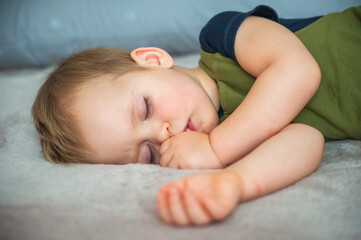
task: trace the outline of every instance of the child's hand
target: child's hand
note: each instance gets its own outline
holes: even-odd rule
[[[224,219],[236,206],[242,195],[242,189],[243,183],[240,177],[234,173],[226,170],[223,170],[219,172],[196,174],[191,175],[183,179],[167,184],[159,189],[157,199],[157,210],[162,220],[170,224],[186,225],[191,224],[203,224],[210,223],[211,221]]]
[[[160,152],[161,156],[160,161],[160,165],[166,167],[182,169],[215,169],[224,168],[213,151],[210,144],[208,135],[200,132],[192,131],[194,132],[184,132],[170,138],[161,145]]]

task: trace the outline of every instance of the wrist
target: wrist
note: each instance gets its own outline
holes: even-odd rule
[[[215,149],[213,147],[210,134],[208,135],[208,139],[210,147],[213,157],[214,161],[216,161],[221,167],[219,168],[224,168],[226,166],[221,160],[215,151]]]
[[[218,149],[217,151],[218,147],[219,149],[217,141],[218,143],[218,141],[215,135],[215,131],[212,130],[209,135],[208,134],[210,146],[213,152],[220,164],[223,168],[227,166],[229,163],[223,157],[222,159],[222,155]]]
[[[241,176],[236,172],[227,168],[225,169],[224,169],[219,172],[222,176],[222,177],[230,182],[233,189],[232,190],[237,196],[238,202],[242,202],[244,199],[244,181],[242,176]]]

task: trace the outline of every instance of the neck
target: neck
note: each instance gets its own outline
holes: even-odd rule
[[[173,69],[182,72],[186,74],[199,83],[202,87],[207,93],[211,100],[216,110],[218,110],[220,104],[219,103],[218,87],[215,81],[204,71],[200,67],[192,68],[187,68],[178,66],[174,66]]]

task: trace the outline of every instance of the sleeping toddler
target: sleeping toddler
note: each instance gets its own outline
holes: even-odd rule
[[[32,109],[33,118],[40,137],[43,155],[47,160],[58,163],[84,163],[117,164],[142,163],[180,169],[221,169],[217,171],[197,173],[159,188],[156,203],[159,215],[165,222],[178,225],[205,224],[226,218],[240,202],[248,201],[282,189],[309,175],[317,169],[322,158],[324,141],[347,139],[361,139],[361,7],[354,8],[320,17],[304,19],[280,19],[274,10],[266,6],[259,6],[249,12],[223,12],[213,17],[203,29],[200,35],[201,55],[198,68],[186,68],[174,65],[172,57],[164,50],[154,47],[144,47],[129,51],[120,49],[101,47],[89,49],[75,54],[63,61],[50,75],[39,91]]]

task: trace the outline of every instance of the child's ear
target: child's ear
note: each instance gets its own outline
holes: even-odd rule
[[[156,66],[157,67],[172,68],[174,63],[172,57],[165,51],[159,48],[153,47],[145,47],[141,48],[138,48],[132,51],[131,54],[131,58],[138,64],[145,67],[152,67]]]

